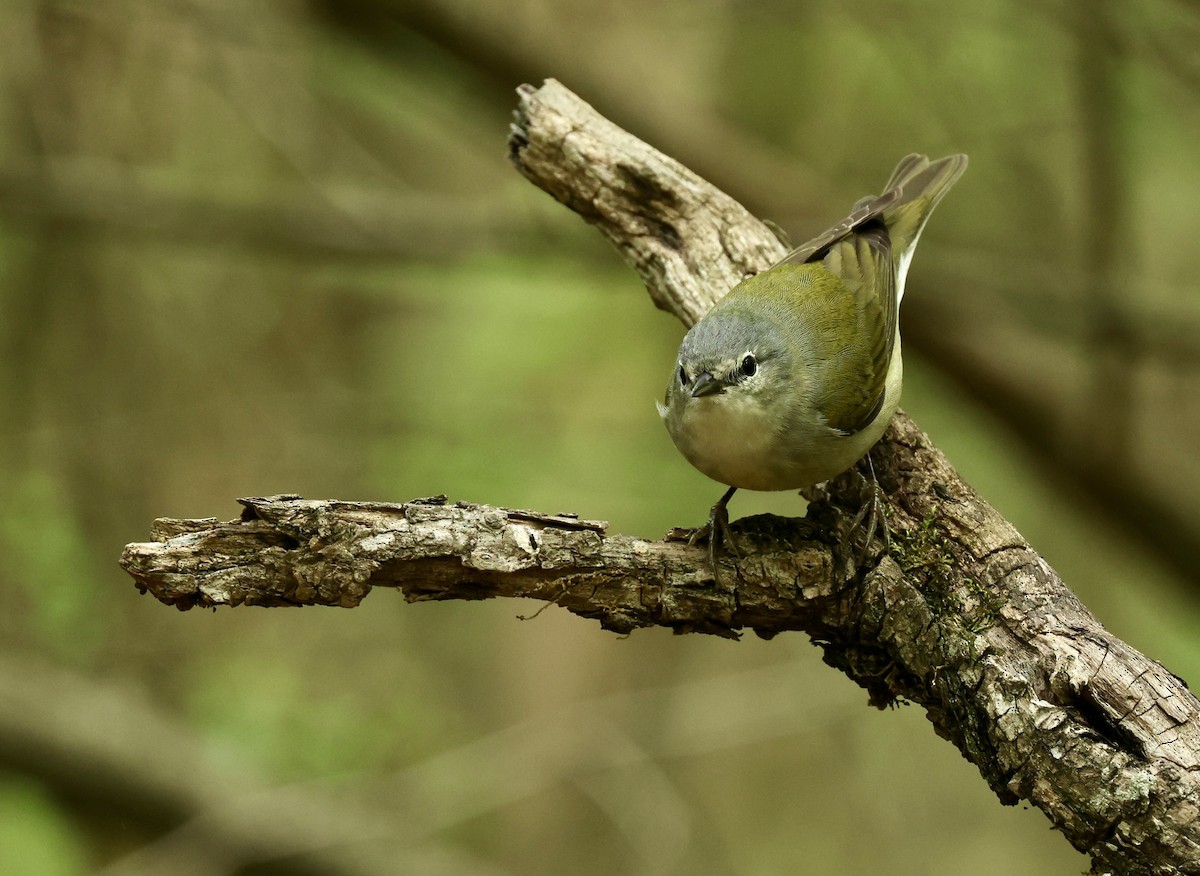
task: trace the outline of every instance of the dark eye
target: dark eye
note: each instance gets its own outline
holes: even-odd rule
[[[681,387],[686,387],[688,383],[687,373],[681,364],[678,371],[678,377]]]
[[[757,371],[757,362],[755,357],[751,354],[747,353],[742,360],[739,367],[740,373],[745,377],[752,377]]]

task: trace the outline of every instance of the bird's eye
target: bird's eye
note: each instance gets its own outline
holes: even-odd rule
[[[683,365],[679,365],[678,377],[681,387],[686,387],[688,383],[688,379],[686,371]]]
[[[739,369],[743,377],[751,377],[756,373],[758,367],[756,358],[748,352],[743,358],[740,364]]]

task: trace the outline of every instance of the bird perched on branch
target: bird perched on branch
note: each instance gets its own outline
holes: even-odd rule
[[[659,411],[677,448],[700,472],[729,487],[691,540],[707,538],[715,577],[720,541],[736,551],[728,525],[727,504],[737,489],[768,490],[799,489],[820,483],[852,467],[878,441],[897,408],[901,392],[902,364],[898,317],[907,271],[919,236],[936,205],[965,170],[968,157],[957,154],[934,161],[915,153],[900,161],[881,195],[860,200],[844,220],[795,250],[771,268],[741,282],[712,307],[684,338]]]

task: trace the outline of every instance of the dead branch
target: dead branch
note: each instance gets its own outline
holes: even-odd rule
[[[861,503],[859,477],[851,472],[826,485],[802,522],[763,516],[737,522],[742,555],[715,584],[703,552],[677,541],[648,541],[608,533],[602,522],[429,499],[394,505],[274,498],[243,500],[243,516],[234,522],[159,520],[151,543],[127,545],[121,563],[141,587],[172,606],[356,604],[375,586],[399,587],[410,601],[524,596],[552,602],[620,633],[648,625],[733,636],[745,628],[766,636],[803,629],[823,648],[825,660],[865,687],[876,706],[903,699],[923,706],[936,732],[956,745],[1006,804],[1028,799],[1080,850],[1092,855],[1094,871],[1127,874],[1200,873],[1200,705],[1180,679],[1106,631],[1012,527],[968,487],[912,421],[901,413],[871,455],[887,499],[892,545],[875,544],[860,567],[846,544],[851,518]],[[643,278],[655,303],[690,324],[743,275],[766,267],[784,251],[769,230],[723,193],[602,117],[552,79],[539,88],[522,87],[509,155],[521,173],[604,232]]]

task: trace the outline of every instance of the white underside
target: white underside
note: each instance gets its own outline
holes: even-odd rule
[[[680,451],[696,468],[714,480],[735,487],[762,491],[798,489],[828,480],[851,467],[879,440],[898,407],[902,380],[902,364],[898,341],[885,384],[885,401],[878,416],[865,429],[846,437],[819,420],[815,412],[786,434],[775,427],[775,418],[748,397],[728,393],[689,400],[677,430],[671,435]]]

